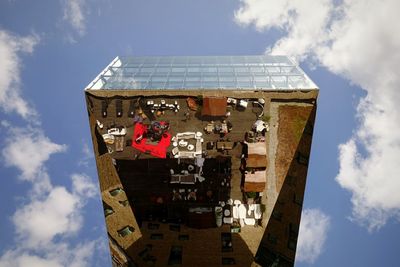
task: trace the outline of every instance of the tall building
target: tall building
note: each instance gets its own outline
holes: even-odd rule
[[[299,67],[287,56],[256,56],[133,57],[117,57],[86,87],[85,94],[107,230],[113,266],[214,266],[231,265],[243,267],[252,266],[293,266],[294,262],[315,117],[318,88]]]

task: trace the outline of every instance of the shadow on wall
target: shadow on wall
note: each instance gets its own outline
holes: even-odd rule
[[[313,127],[315,119],[316,106],[314,106],[307,120],[305,127],[303,128],[301,137],[283,183],[269,221],[256,254],[256,262],[262,266],[267,266],[292,267],[294,266],[298,235],[302,209],[306,181],[311,145],[313,131]]]

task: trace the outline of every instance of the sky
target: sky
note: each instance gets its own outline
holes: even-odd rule
[[[74,266],[110,266],[106,233],[88,124],[83,90],[98,73],[118,55],[238,55],[285,54],[294,58],[320,89],[309,170],[295,266],[398,266],[398,251],[400,247],[400,180],[396,169],[400,162],[400,98],[398,90],[400,83],[400,33],[396,26],[400,2],[396,0],[219,0],[120,1],[102,0],[40,0],[36,1],[5,0],[0,3],[0,173],[2,183],[0,191],[0,266]]]

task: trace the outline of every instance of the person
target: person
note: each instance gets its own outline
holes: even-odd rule
[[[185,119],[184,120],[185,122],[191,119],[191,114],[189,110],[188,110],[184,113]]]
[[[196,201],[197,197],[196,199],[196,192],[192,191],[193,192],[189,192],[188,197],[187,196],[188,201]]]
[[[173,199],[171,200],[175,201],[179,201],[182,200],[182,197],[178,191],[176,191],[173,195]]]

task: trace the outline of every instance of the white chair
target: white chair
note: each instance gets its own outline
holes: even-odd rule
[[[239,218],[243,219],[246,218],[246,209],[245,205],[241,204],[240,206],[239,204],[238,211]]]
[[[233,206],[232,210],[232,214],[233,218],[238,219],[239,217],[238,210],[238,206]]]
[[[179,153],[179,149],[176,147],[172,149],[172,153],[174,156],[178,154]]]
[[[227,224],[232,224],[233,222],[233,218],[231,217],[224,217],[223,220],[224,223]]]
[[[261,208],[260,204],[255,204],[254,207],[254,215],[255,219],[260,219],[262,216]]]
[[[255,225],[255,219],[253,218],[245,218],[244,221],[245,224],[248,225]]]
[[[236,205],[240,205],[241,203],[241,201],[239,200],[234,200],[233,204]]]

